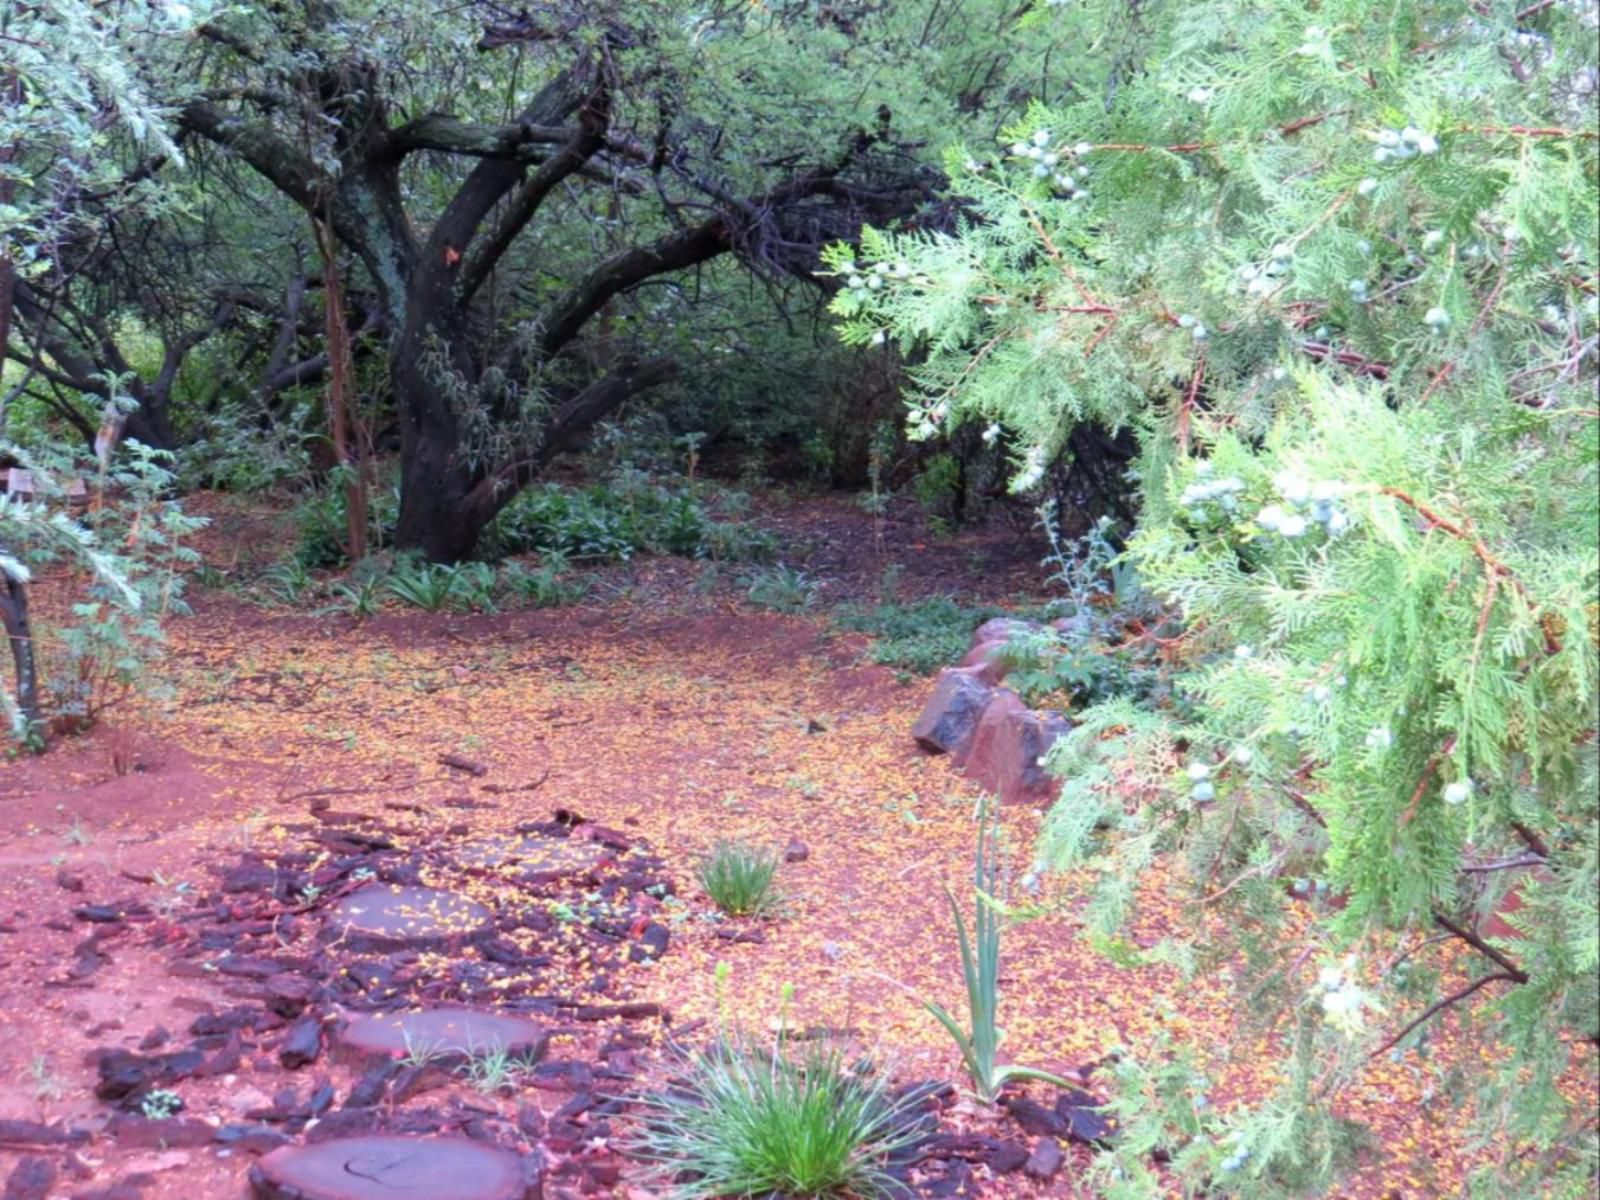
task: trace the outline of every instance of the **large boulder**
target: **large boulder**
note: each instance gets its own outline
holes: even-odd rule
[[[972,671],[948,668],[941,671],[933,692],[913,727],[911,736],[929,753],[960,753],[970,741],[994,690]]]
[[[1030,711],[1015,693],[1003,688],[995,690],[959,760],[968,777],[999,796],[1002,803],[1040,803],[1055,799],[1060,785],[1039,766],[1039,759],[1071,725],[1065,717],[1053,712],[1041,714]]]
[[[967,672],[989,687],[999,686],[1009,669],[1004,657],[1005,640],[976,642],[959,663],[959,669]]]

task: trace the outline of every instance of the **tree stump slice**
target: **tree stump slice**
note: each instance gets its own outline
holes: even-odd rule
[[[343,898],[332,910],[325,933],[359,953],[384,953],[405,950],[453,951],[492,928],[492,914],[486,907],[460,895],[421,887],[390,885],[363,888]]]
[[[333,1140],[305,1146],[284,1146],[266,1155],[250,1169],[250,1183],[257,1200],[445,1200],[529,1200],[533,1181],[519,1154],[490,1144],[459,1138],[371,1135]]]
[[[495,836],[474,840],[454,852],[454,861],[467,871],[496,875],[532,885],[548,883],[590,874],[616,855],[598,842],[586,839],[549,837],[529,834]]]
[[[500,1052],[529,1063],[542,1059],[548,1046],[548,1035],[542,1026],[523,1017],[461,1008],[433,1008],[410,1012],[353,1014],[334,1038],[335,1050],[341,1060],[362,1068],[410,1056],[445,1065],[456,1065],[472,1056]]]

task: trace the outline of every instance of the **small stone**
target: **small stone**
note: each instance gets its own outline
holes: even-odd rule
[[[783,855],[785,863],[800,863],[808,860],[810,855],[809,849],[805,842],[798,839],[791,839],[785,848]]]
[[[1053,1178],[1063,1166],[1064,1156],[1058,1141],[1054,1137],[1046,1136],[1039,1138],[1023,1168],[1025,1175],[1034,1180],[1043,1181]]]
[[[21,1158],[9,1177],[4,1192],[0,1196],[0,1200],[48,1200],[57,1178],[56,1164],[51,1160],[37,1155]]]
[[[670,932],[666,926],[658,923],[650,923],[643,931],[638,940],[630,949],[630,960],[636,962],[657,960],[665,954],[670,940]]]
[[[314,1063],[321,1054],[321,1023],[314,1015],[300,1018],[292,1027],[281,1044],[278,1055],[279,1062],[287,1069],[297,1069]]]

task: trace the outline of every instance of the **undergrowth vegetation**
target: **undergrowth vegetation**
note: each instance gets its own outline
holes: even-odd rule
[[[766,916],[774,911],[782,898],[775,883],[781,856],[775,851],[735,841],[718,842],[697,865],[696,877],[705,893],[722,912],[731,916]]]
[[[919,1138],[915,1093],[897,1095],[869,1062],[849,1062],[840,1051],[813,1043],[795,1051],[779,1038],[775,1046],[760,1045],[730,1034],[709,1049],[691,1054],[670,1089],[644,1098],[630,1149],[651,1167],[660,1193],[682,1200],[717,1200],[724,1197],[768,1195],[886,1197],[908,1196],[906,1185],[889,1172],[896,1156]]]
[[[918,675],[928,675],[959,660],[966,651],[974,629],[984,621],[999,616],[1020,615],[997,607],[964,605],[951,596],[938,596],[904,603],[883,603],[872,606],[850,605],[835,611],[834,620],[844,630],[866,634],[873,640],[868,654],[873,662]]]

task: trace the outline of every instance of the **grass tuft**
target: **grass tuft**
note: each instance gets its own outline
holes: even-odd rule
[[[889,1171],[894,1159],[915,1142],[921,1133],[914,1108],[916,1096],[896,1097],[886,1091],[882,1077],[849,1067],[838,1052],[813,1045],[797,1058],[752,1048],[734,1039],[690,1058],[684,1077],[667,1091],[646,1098],[630,1150],[650,1167],[654,1184],[671,1200],[709,1200],[714,1197],[783,1195],[808,1196],[900,1197],[911,1194]]]
[[[721,911],[731,916],[768,915],[777,906],[780,896],[775,882],[779,858],[776,852],[753,847],[745,843],[724,841],[717,844],[700,862],[697,869],[697,879],[706,894]]]

